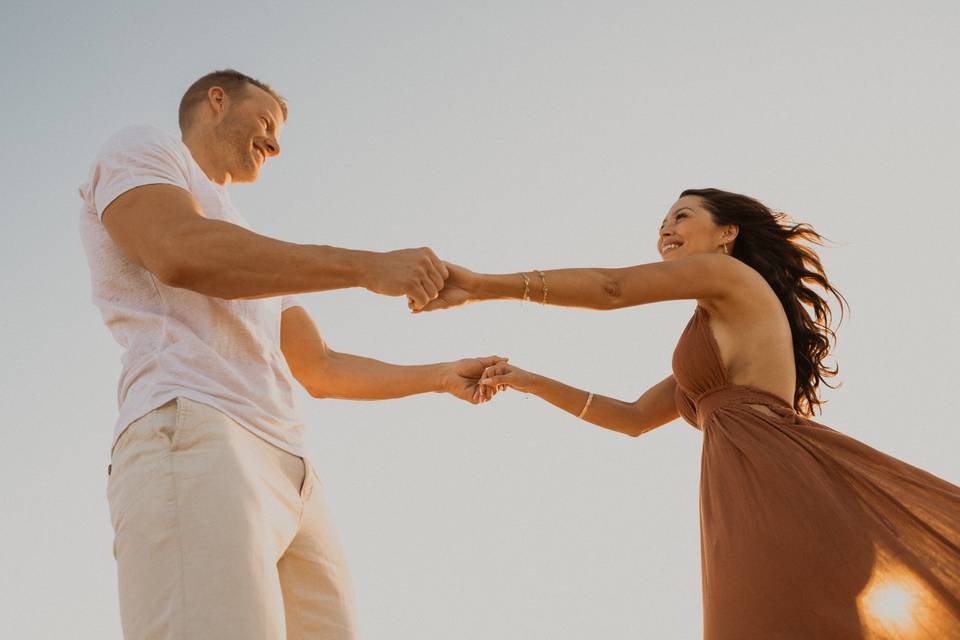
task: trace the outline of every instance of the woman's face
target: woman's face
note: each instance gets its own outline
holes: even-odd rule
[[[703,205],[702,199],[698,196],[683,196],[672,206],[661,226],[657,248],[664,261],[700,253],[709,253],[724,252],[723,244],[727,243],[727,250],[732,253],[736,227],[730,225],[720,226],[715,223],[711,214]]]

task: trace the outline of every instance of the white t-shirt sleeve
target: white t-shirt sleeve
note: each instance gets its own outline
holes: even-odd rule
[[[297,306],[303,307],[298,297],[288,295],[282,297],[281,306],[281,312],[283,312],[290,308]]]
[[[98,218],[102,218],[103,213],[110,203],[125,192],[140,186],[151,184],[169,184],[189,191],[189,165],[181,143],[163,131],[154,127],[141,126],[124,129],[108,140],[96,158],[90,188],[90,192]]]

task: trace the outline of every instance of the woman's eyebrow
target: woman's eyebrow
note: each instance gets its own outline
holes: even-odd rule
[[[688,207],[682,207],[682,208],[678,210],[673,213],[674,216],[682,211],[686,210],[692,212],[690,213],[694,213],[692,209]],[[661,225],[661,229],[664,224],[665,224],[666,220],[670,217],[669,215],[662,221]]]

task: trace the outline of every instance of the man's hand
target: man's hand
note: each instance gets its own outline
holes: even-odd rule
[[[507,363],[508,359],[497,356],[491,356],[484,358],[473,358],[463,359],[449,364],[443,383],[443,390],[455,396],[472,404],[477,404],[490,400],[495,394],[495,390],[485,390],[480,388],[479,383],[486,369],[502,363]]]
[[[479,279],[478,274],[457,265],[445,262],[449,274],[437,296],[425,305],[417,306],[414,300],[408,300],[408,306],[416,313],[423,311],[431,311],[450,308],[459,306],[474,299],[473,295],[476,290]]]
[[[436,298],[449,274],[447,266],[428,248],[398,250],[374,255],[364,285],[371,292],[389,296],[407,295],[411,309],[419,310]]]

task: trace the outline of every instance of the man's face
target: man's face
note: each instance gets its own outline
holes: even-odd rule
[[[280,154],[279,136],[283,123],[283,114],[279,103],[267,92],[255,86],[247,85],[245,94],[241,94],[231,101],[220,123],[216,125],[216,133],[220,148],[220,155],[231,182],[250,183],[257,179],[260,169],[269,157]]]

